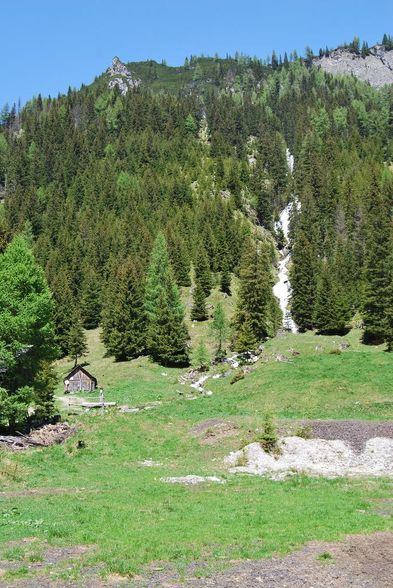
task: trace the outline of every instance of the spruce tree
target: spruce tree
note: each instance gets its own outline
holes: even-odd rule
[[[290,273],[290,277],[292,289],[292,295],[291,314],[300,331],[305,331],[313,328],[314,322],[314,306],[316,294],[317,282],[317,251],[312,241],[303,229],[297,230],[292,257],[292,267]]]
[[[97,328],[100,322],[102,306],[101,297],[101,287],[100,278],[93,269],[87,268],[85,274],[82,284],[82,293],[80,307],[83,324],[84,328],[89,329]]]
[[[229,269],[229,265],[227,256],[225,256],[222,262],[222,267],[220,281],[220,289],[223,293],[228,295],[229,297],[231,294],[231,277]]]
[[[160,233],[156,240],[151,254],[146,283],[144,304],[147,320],[147,340],[149,352],[154,360],[164,365],[172,366],[173,365],[184,366],[189,364],[188,341],[189,337],[184,320],[184,310],[180,300],[180,296],[169,261],[165,237]]]
[[[206,297],[210,295],[213,284],[212,276],[210,268],[209,259],[207,255],[206,251],[203,245],[200,245],[197,256],[195,267],[195,279],[202,287]]]
[[[345,331],[348,318],[348,313],[345,298],[340,290],[332,264],[325,261],[322,266],[315,299],[313,321],[315,326],[321,334],[341,334]]]
[[[389,210],[387,203],[375,177],[370,186],[370,203],[368,213],[368,219],[366,241],[365,280],[363,306],[363,320],[364,324],[363,341],[367,344],[380,344],[385,340],[387,328],[386,315],[389,297],[389,259],[390,253],[388,245],[390,241]]]
[[[116,270],[109,280],[108,288],[102,315],[102,337],[108,354],[113,355],[116,361],[124,361],[136,358],[144,353],[146,349],[146,330],[147,324],[144,303],[144,283],[142,266],[130,257],[120,263]]]
[[[68,335],[68,343],[67,347],[69,356],[74,359],[74,368],[77,364],[79,358],[87,354],[88,350],[87,344],[86,335],[83,329],[83,326],[79,311],[75,311],[73,316],[72,325]]]
[[[184,321],[184,316],[177,289],[172,276],[168,276],[166,281],[165,288],[160,295],[158,309],[154,319],[150,326],[150,351],[152,359],[164,366],[173,366],[184,367],[189,365],[189,359],[188,342],[189,336]]]
[[[264,245],[249,240],[245,247],[241,263],[239,293],[233,323],[234,330],[233,334],[234,346],[237,351],[244,351],[246,346],[250,345],[249,349],[253,349],[268,337],[275,334],[281,320],[281,314],[278,306],[278,302],[272,291],[273,283],[270,262]]]
[[[202,286],[199,281],[197,281],[193,293],[193,305],[191,311],[191,320],[196,321],[204,321],[208,319],[208,315],[206,305],[206,298],[205,293]]]
[[[68,354],[68,344],[69,340],[68,336],[72,326],[72,318],[74,313],[75,301],[71,288],[69,275],[65,267],[62,267],[57,275],[51,284],[54,300],[54,308],[55,336],[55,341],[58,347],[60,356],[64,356]]]

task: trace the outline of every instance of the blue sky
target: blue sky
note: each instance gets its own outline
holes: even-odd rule
[[[307,44],[317,51],[321,45],[333,47],[344,41],[350,41],[356,33],[371,44],[380,39],[384,32],[393,33],[393,0],[380,0],[376,3],[368,0],[248,0],[244,1],[220,0],[169,1],[99,0],[0,0],[0,76],[0,105],[20,99],[24,102],[37,93],[56,95],[67,90],[68,86],[79,87],[81,83],[89,83],[109,65],[113,56],[117,55],[124,61],[165,58],[170,65],[182,64],[185,56],[192,54],[233,54],[237,51],[265,58],[274,48],[278,53],[295,49],[301,54]]]

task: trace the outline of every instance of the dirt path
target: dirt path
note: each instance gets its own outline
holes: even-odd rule
[[[195,579],[190,578],[198,570],[203,571],[204,564],[190,566],[187,572],[188,577],[182,584],[175,572],[165,571],[153,573],[148,579],[130,584],[136,588],[149,588],[156,587],[179,588],[183,586],[189,588],[256,588],[260,586],[264,588],[391,588],[393,584],[393,533],[381,532],[373,534],[349,536],[344,541],[335,543],[323,542],[311,542],[301,550],[284,557],[267,560],[234,562],[228,570],[207,578]]]

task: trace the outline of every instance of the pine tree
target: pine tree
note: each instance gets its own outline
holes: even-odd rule
[[[105,302],[102,315],[102,338],[108,354],[113,355],[116,361],[126,361],[142,355],[146,349],[146,329],[147,325],[145,309],[145,295],[143,275],[141,265],[129,258],[122,262],[110,278]]]
[[[68,335],[68,343],[67,347],[69,356],[74,359],[74,368],[77,364],[79,358],[87,354],[88,351],[86,335],[84,331],[79,311],[75,311],[73,316],[72,325]]]
[[[225,354],[225,343],[228,338],[229,332],[229,324],[225,316],[223,305],[220,301],[216,307],[213,316],[213,320],[210,325],[210,329],[212,333],[217,345],[216,354],[216,358],[222,358]]]
[[[206,298],[205,293],[202,286],[199,281],[197,281],[193,293],[193,305],[191,311],[191,320],[196,321],[204,321],[208,319],[208,315],[206,305]]]
[[[206,297],[209,296],[213,285],[212,275],[211,273],[209,261],[205,248],[201,245],[198,251],[197,258],[195,266],[195,278],[196,282],[200,284],[204,292]]]
[[[229,297],[231,294],[231,277],[229,269],[229,265],[227,256],[223,257],[221,274],[220,283],[220,289],[223,293],[228,295]]]
[[[246,345],[250,344],[249,349],[253,349],[268,337],[275,334],[281,319],[281,315],[277,301],[272,292],[273,283],[270,264],[265,247],[259,243],[255,244],[250,240],[246,245],[243,255],[240,272],[240,283],[237,304],[233,323],[234,331],[233,336],[235,349],[243,352]]]

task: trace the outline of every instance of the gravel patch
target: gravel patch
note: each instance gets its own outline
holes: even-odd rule
[[[393,439],[393,422],[376,422],[353,420],[315,420],[313,421],[305,421],[305,425],[311,426],[313,433],[313,437],[330,440],[338,439],[347,442],[353,450],[359,453],[363,451],[367,441],[373,438],[380,437]]]

